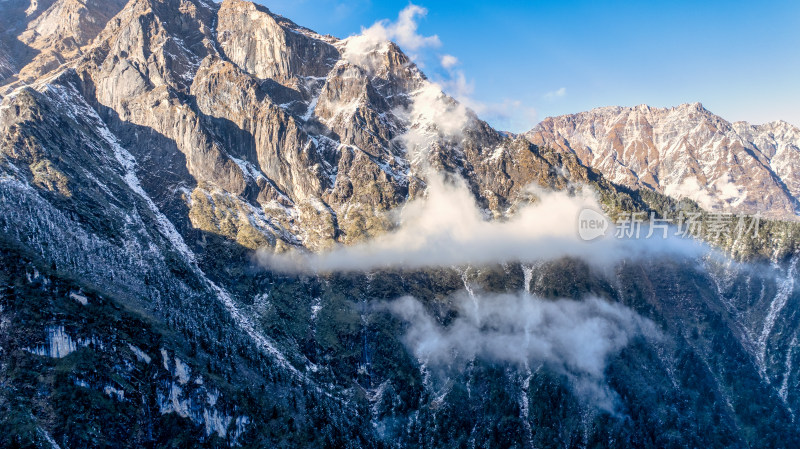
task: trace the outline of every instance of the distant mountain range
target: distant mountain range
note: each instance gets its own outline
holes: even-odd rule
[[[643,105],[631,108],[605,107],[585,112],[546,119],[525,135],[531,142],[574,154],[585,164],[600,171],[611,181],[634,188],[646,188],[675,197],[688,197],[708,210],[753,214],[780,219],[795,220],[800,210],[800,129],[786,122],[779,121],[756,126],[743,122],[730,123],[708,111],[699,102],[671,108],[653,108]]]

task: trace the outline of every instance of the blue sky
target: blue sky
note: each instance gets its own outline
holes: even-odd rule
[[[419,35],[438,36],[441,46],[413,50],[424,69],[433,79],[446,82],[463,74],[469,97],[485,107],[478,113],[497,127],[514,131],[526,131],[544,117],[582,111],[598,106],[647,104],[660,107],[700,101],[706,108],[730,121],[746,120],[756,124],[781,119],[800,126],[800,2],[684,1],[655,2],[595,1],[513,1],[503,2],[414,0],[414,4],[427,9],[427,15],[417,17]],[[399,12],[410,5],[409,1],[261,0],[270,9],[318,32],[345,38],[382,19],[397,20]],[[439,58],[446,54],[455,56],[459,63],[448,70],[441,66]]]

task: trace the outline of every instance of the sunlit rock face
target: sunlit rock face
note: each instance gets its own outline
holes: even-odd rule
[[[754,214],[780,219],[795,220],[800,210],[800,186],[796,177],[800,151],[800,129],[782,121],[756,125],[740,122],[731,123],[711,113],[698,102],[671,108],[653,108],[643,105],[632,108],[615,107],[599,108],[591,111],[546,119],[525,135],[531,142],[576,155],[585,164],[598,170],[611,181],[631,187],[651,189],[674,197],[688,197],[708,210]]]

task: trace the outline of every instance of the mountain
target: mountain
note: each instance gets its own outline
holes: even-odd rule
[[[37,97],[37,102],[51,102],[54,94],[66,102],[94,108],[123,147],[130,147],[140,167],[143,189],[179,224],[236,238],[251,247],[302,243],[310,248],[357,238],[372,227],[380,228],[380,213],[398,205],[419,189],[419,165],[432,163],[459,169],[496,213],[509,206],[503,200],[528,183],[530,174],[512,171],[497,180],[483,161],[503,143],[503,137],[473,116],[464,151],[456,151],[446,142],[427,160],[411,161],[394,138],[412,128],[425,133],[431,118],[426,116],[402,117],[396,111],[410,108],[414,95],[429,85],[420,71],[392,43],[372,48],[363,56],[370,59],[367,70],[343,57],[350,43],[317,35],[248,2],[228,1],[218,6],[192,3],[177,9],[169,2],[133,2],[120,12],[81,54],[30,86],[41,89],[56,77],[66,90]],[[498,167],[521,151],[526,164],[549,166],[526,142],[520,141],[490,162]],[[22,84],[16,80],[6,86],[7,94]],[[271,217],[250,214],[263,208]],[[59,1],[42,14],[61,8]]]
[[[654,108],[644,105],[630,108],[616,107],[597,108],[587,112],[546,119],[525,135],[531,142],[577,155],[581,162],[598,170],[611,181],[633,188],[645,188],[676,197],[685,197],[696,200],[704,209],[738,213],[755,214],[778,219],[795,220],[798,214],[800,189],[796,176],[800,155],[800,129],[783,121],[774,122],[756,126],[743,122],[730,123],[708,111],[699,102],[671,108]]]
[[[6,0],[3,5],[3,16],[0,20],[4,32],[0,33],[0,82],[15,79],[30,81],[58,67],[66,61],[81,54],[81,48],[95,38],[105,25],[125,4],[125,0],[96,1],[60,1],[46,0],[42,1]]]
[[[579,156],[496,131],[443,92],[394,44],[363,35],[343,39],[320,35],[247,0],[0,1],[0,447],[796,447],[800,440],[794,414],[800,409],[800,371],[796,369],[800,293],[794,288],[800,230],[794,224],[764,221],[762,234],[708,241],[755,259],[736,262],[712,252],[655,252],[656,257],[615,259],[598,246],[593,259],[567,252],[568,242],[547,236],[555,230],[571,236],[572,216],[556,213],[544,241],[559,257],[297,272],[264,265],[265,258],[363,247],[376,238],[399,234],[405,213],[429,199],[413,230],[436,236],[441,227],[453,226],[454,242],[473,230],[464,225],[478,221],[479,251],[508,251],[502,238],[533,230],[531,206],[571,203],[588,184],[609,213],[696,211],[697,204],[611,182]],[[433,240],[399,242],[433,258],[438,251],[463,256]],[[458,195],[434,201],[440,183]],[[542,190],[562,192],[554,201]]]

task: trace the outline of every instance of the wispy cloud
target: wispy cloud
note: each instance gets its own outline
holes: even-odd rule
[[[427,15],[427,9],[417,5],[410,4],[399,13],[397,20],[393,21],[386,19],[377,22],[368,28],[362,28],[361,33],[348,38],[344,56],[353,62],[358,63],[363,62],[361,59],[389,41],[394,41],[415,60],[419,60],[418,51],[427,48],[437,48],[441,46],[441,41],[437,35],[426,36],[419,33],[417,21]]]
[[[554,91],[548,92],[544,95],[544,98],[548,100],[553,100],[559,98],[565,97],[567,94],[567,90],[564,86]]]
[[[725,175],[712,182],[711,179],[702,184],[696,177],[685,177],[680,183],[667,185],[664,190],[664,194],[677,198],[688,198],[696,202],[704,209],[709,210],[731,206],[736,206],[746,199],[742,194],[743,188],[735,184],[731,179],[730,175]]]
[[[437,35],[428,36],[424,36],[418,33],[418,28],[417,19],[427,16],[428,11],[424,8],[416,5],[410,4],[400,12],[397,22],[393,23],[387,23],[385,30],[389,39],[394,39],[403,48],[413,51],[426,47],[438,47],[442,45]],[[373,26],[382,27],[380,23]]]
[[[446,54],[441,56],[440,61],[441,66],[446,69],[451,69],[457,65],[459,64],[459,62],[458,58],[452,55]]]
[[[397,212],[398,226],[395,230],[359,244],[338,247],[330,251],[319,253],[293,253],[276,255],[265,251],[259,256],[262,263],[274,270],[331,272],[342,271],[360,271],[394,267],[411,268],[442,267],[467,265],[480,266],[506,262],[551,260],[563,257],[576,257],[602,268],[614,266],[622,259],[664,254],[695,255],[705,250],[690,240],[678,239],[622,240],[609,236],[587,243],[579,237],[577,227],[578,217],[585,208],[601,209],[593,192],[587,188],[572,194],[565,191],[550,192],[531,187],[529,193],[538,199],[532,204],[520,205],[513,216],[503,221],[487,219],[465,182],[459,179],[447,181],[443,175],[434,172],[427,175],[426,196],[410,202]]]
[[[419,65],[432,61],[440,66],[441,70],[438,75],[436,70],[431,71],[431,80],[441,90],[474,112],[483,119],[516,131],[531,129],[539,119],[536,109],[514,99],[504,99],[498,102],[486,102],[478,100],[474,95],[475,89],[474,82],[468,78],[463,70],[457,68],[461,63],[456,56],[450,54],[434,55],[432,51],[442,46],[442,42],[437,35],[426,36],[419,32],[418,21],[426,16],[427,10],[420,6],[411,4],[400,12],[395,21],[385,19],[377,22],[368,28],[362,28],[361,34],[348,37],[344,55],[351,63],[367,68],[374,65],[373,55],[388,41],[394,41]]]
[[[541,299],[525,293],[515,294],[470,294],[462,292],[452,298],[458,315],[445,327],[414,297],[405,297],[385,305],[397,316],[410,324],[403,339],[410,352],[428,369],[439,372],[446,377],[464,369],[470,361],[475,360],[512,364],[521,369],[535,370],[542,366],[567,377],[576,395],[595,406],[613,413],[618,400],[616,393],[607,385],[604,374],[608,359],[629,344],[632,339],[640,337],[659,339],[660,333],[654,323],[622,305],[593,298],[577,301],[564,299],[555,301]]]
[[[535,108],[526,105],[519,100],[505,99],[499,102],[484,102],[476,99],[474,95],[475,89],[474,81],[468,79],[464,71],[456,68],[458,61],[446,60],[443,56],[441,62],[447,76],[436,80],[441,86],[442,90],[476,113],[481,118],[488,121],[505,125],[516,130],[531,129],[538,119],[538,114]]]

